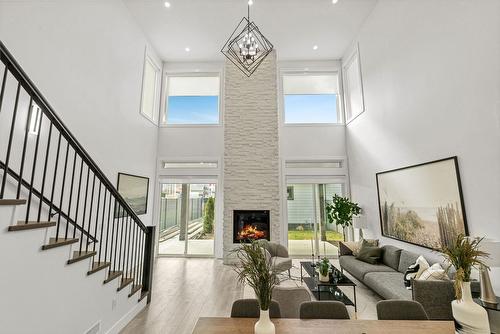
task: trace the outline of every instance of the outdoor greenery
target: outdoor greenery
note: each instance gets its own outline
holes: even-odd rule
[[[452,264],[457,271],[454,284],[456,297],[458,300],[462,300],[462,291],[461,286],[462,282],[470,282],[471,269],[484,264],[482,259],[490,257],[488,253],[479,250],[479,245],[484,238],[476,238],[472,239],[461,234],[459,234],[453,243],[444,247],[440,250],[443,254],[446,260]]]
[[[288,240],[309,240],[314,237],[313,236],[313,231],[311,230],[289,230],[288,233]],[[342,233],[335,231],[326,231],[326,240],[330,241],[335,240],[343,241],[343,237]]]
[[[214,223],[215,198],[211,197],[210,197],[205,204],[203,220],[203,231],[208,234],[213,233]]]
[[[357,203],[351,202],[350,198],[340,196],[336,194],[332,197],[332,202],[327,204],[325,208],[327,212],[328,223],[334,223],[343,227],[344,228],[348,227],[352,225],[352,220],[354,216],[360,214],[361,209]]]
[[[273,288],[280,282],[274,269],[271,258],[266,256],[266,251],[263,245],[257,241],[252,240],[251,243],[243,243],[233,251],[236,255],[239,261],[239,264],[234,266],[234,270],[238,275],[238,281],[241,283],[247,283],[254,291],[260,306],[260,310],[268,310],[272,295]]]

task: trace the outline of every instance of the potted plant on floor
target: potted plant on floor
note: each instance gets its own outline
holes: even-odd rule
[[[329,276],[330,264],[328,259],[326,258],[324,258],[317,264],[319,276],[319,281],[324,282],[329,282]]]
[[[490,332],[487,312],[484,308],[474,302],[472,298],[471,289],[471,274],[472,268],[477,268],[484,264],[482,260],[490,255],[478,249],[482,239],[476,238],[472,239],[461,234],[449,245],[446,245],[440,250],[447,261],[456,268],[456,273],[454,285],[455,290],[456,300],[452,301],[452,311],[454,319],[462,326],[458,333],[482,333],[489,334]]]
[[[327,212],[328,223],[334,223],[339,226],[339,225],[343,228],[344,240],[346,240],[346,228],[352,225],[353,217],[361,213],[361,208],[358,204],[353,202],[347,197],[343,197],[336,194],[332,197],[332,202],[327,204],[325,208]]]
[[[279,282],[277,274],[273,268],[271,257],[267,255],[265,248],[258,241],[251,241],[251,243],[243,244],[235,251],[239,262],[234,268],[238,275],[238,280],[241,284],[246,282],[254,291],[260,307],[260,317],[255,326],[255,334],[275,334],[275,325],[270,321],[269,310],[272,297],[272,292],[274,288]]]

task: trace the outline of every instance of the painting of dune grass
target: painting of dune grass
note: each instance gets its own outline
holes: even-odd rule
[[[379,205],[379,210],[382,235],[391,238],[433,249],[439,249],[449,244],[460,234],[468,234],[459,173],[457,156],[449,158],[383,172],[376,174]]]

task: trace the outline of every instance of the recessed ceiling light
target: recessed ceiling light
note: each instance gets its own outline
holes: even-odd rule
[[[166,8],[170,8],[171,6],[170,2],[166,1],[165,3],[164,1],[164,5]]]
[[[334,4],[338,3],[338,0],[332,0],[332,4]]]
[[[186,52],[190,52],[190,48],[188,47],[186,47],[185,50]]]
[[[249,6],[253,5],[253,0],[249,0],[248,3]]]
[[[316,46],[315,44],[313,47],[313,50],[317,50],[318,48],[317,44]]]

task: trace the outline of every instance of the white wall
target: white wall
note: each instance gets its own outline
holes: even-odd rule
[[[500,240],[498,225],[500,218],[500,123],[500,44],[500,2],[493,0],[472,1],[432,0],[417,1],[403,0],[380,0],[374,10],[361,29],[358,37],[365,96],[366,112],[347,126],[347,139],[352,195],[363,207],[370,223],[370,233],[380,237],[380,232],[375,173],[381,171],[456,155],[458,156],[470,235],[488,237]],[[382,241],[422,253],[429,253],[424,249],[381,237]],[[500,277],[493,281],[500,295]]]
[[[150,177],[150,193],[155,179],[157,127],[139,114],[144,54],[147,41],[122,2],[118,0],[88,1],[57,1],[44,1],[0,2],[0,38],[51,104],[59,116],[112,182],[116,184],[118,171]],[[153,196],[149,196],[148,213],[140,217],[145,224],[152,224]]]

